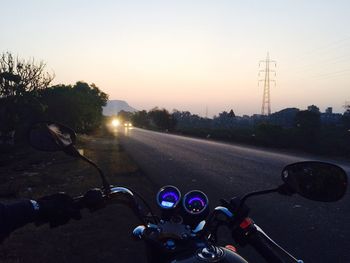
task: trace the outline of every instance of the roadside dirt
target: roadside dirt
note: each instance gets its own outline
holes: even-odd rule
[[[14,232],[0,247],[0,262],[10,263],[31,262],[133,262],[145,262],[144,248],[142,243],[132,240],[132,229],[138,225],[138,221],[129,209],[121,205],[115,205],[93,213],[86,211],[81,212],[83,217],[80,221],[71,221],[67,225],[52,229],[47,226],[36,227],[30,224]],[[12,155],[0,156],[0,202],[6,202],[21,198],[28,198],[35,199],[44,195],[55,193],[59,191],[63,191],[75,196],[83,193],[93,187],[100,186],[101,182],[95,170],[85,163],[61,153],[44,153],[28,148],[24,148]],[[118,137],[114,135],[93,136],[81,136],[77,147],[84,151],[84,155],[91,159],[96,161],[106,174],[110,182],[115,185],[128,187],[144,196],[151,204],[157,190],[156,186],[143,175],[132,161],[125,153],[118,143]]]

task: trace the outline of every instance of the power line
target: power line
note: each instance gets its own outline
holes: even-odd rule
[[[319,68],[319,67],[323,68],[328,66],[331,65],[337,65],[346,63],[350,61],[350,54],[345,54],[347,55],[338,56],[333,58],[323,59],[318,61],[314,60],[313,62],[306,65],[295,68],[296,69],[295,71],[296,73],[313,70],[317,67]]]
[[[345,37],[345,38],[330,42],[327,44],[323,46],[312,48],[313,49],[309,51],[304,53],[303,55],[295,57],[295,59],[297,59],[304,60],[313,55],[315,55],[320,56],[316,53],[324,52],[325,51],[334,49],[346,45],[348,46],[350,43],[347,43],[350,41],[350,37]]]
[[[327,64],[344,60],[348,57],[350,48],[350,36],[345,38],[331,42],[327,45],[319,47],[314,48],[308,52],[304,52],[303,55],[297,56],[293,58],[298,61],[297,67],[292,67],[288,70],[299,71],[303,71],[308,68],[312,68],[316,65],[323,64]],[[343,55],[334,57],[332,54],[335,50],[338,54],[342,50]],[[319,60],[322,57],[327,57],[329,58]],[[307,62],[305,60],[312,60],[309,62]],[[316,58],[312,57],[316,56]],[[304,61],[307,63],[302,62]]]
[[[345,69],[343,70],[342,70],[331,72],[320,74],[319,74],[313,77],[317,78],[330,77],[336,76],[334,77],[337,77],[343,75],[348,75],[347,71],[348,73],[350,70],[350,69]]]

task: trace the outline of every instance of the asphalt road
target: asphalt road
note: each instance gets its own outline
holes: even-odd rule
[[[228,198],[255,190],[273,187],[281,184],[280,173],[284,166],[290,163],[303,160],[317,160],[315,157],[286,154],[270,150],[246,147],[155,132],[135,128],[120,131],[120,140],[123,147],[136,162],[151,181],[158,186],[172,184],[179,187],[183,194],[192,189],[199,189],[207,193],[212,208],[218,205],[219,198]],[[343,200],[335,203],[321,203],[307,200],[297,196],[289,197],[272,194],[248,200],[248,205],[251,209],[251,216],[272,238],[298,258],[302,259],[306,262],[350,262],[350,197],[349,190]],[[245,248],[238,250],[252,262],[263,262],[250,249]],[[219,232],[222,237],[222,244],[231,241],[228,231],[223,230]],[[341,165],[350,175],[350,163],[336,163]]]

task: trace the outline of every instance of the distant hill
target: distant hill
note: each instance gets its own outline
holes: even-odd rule
[[[120,100],[110,100],[106,103],[108,104],[104,107],[103,108],[103,115],[108,116],[110,116],[118,114],[119,112],[123,110],[124,111],[133,112],[137,111],[137,110],[129,105],[126,101]]]

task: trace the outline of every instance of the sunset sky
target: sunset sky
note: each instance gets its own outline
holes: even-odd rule
[[[70,84],[80,80],[96,84],[113,99],[125,100],[136,109],[149,109],[155,106],[171,109],[187,110],[204,116],[207,105],[210,116],[232,108],[238,115],[260,113],[263,85],[258,86],[258,63],[269,50],[271,58],[277,61],[277,86],[271,89],[272,111],[294,106],[304,109],[307,105],[316,104],[323,110],[330,105],[338,112],[342,112],[344,103],[350,99],[350,1],[344,0],[281,0],[271,1],[197,0],[126,1],[30,0],[1,1],[0,29],[0,52],[9,51],[21,57],[46,61],[48,71],[54,71],[56,76],[54,83]]]

